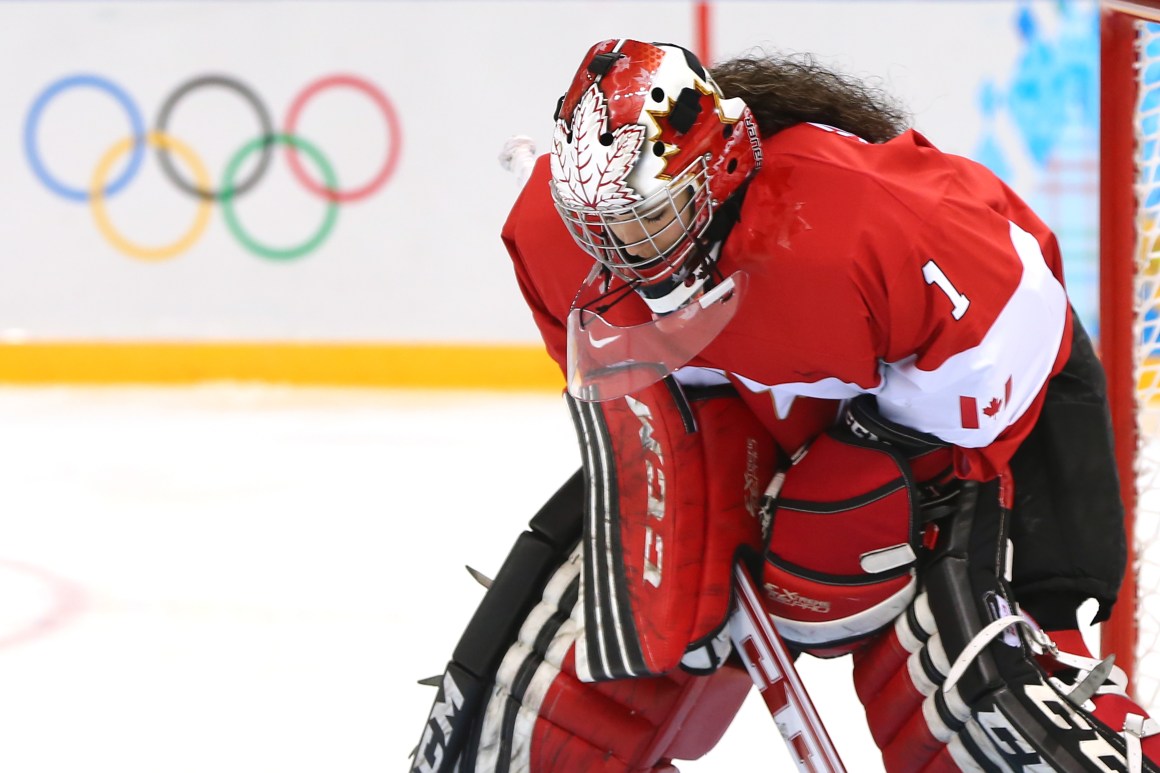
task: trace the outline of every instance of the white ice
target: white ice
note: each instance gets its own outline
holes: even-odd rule
[[[530,516],[580,463],[573,432],[563,401],[556,396],[309,389],[224,385],[189,388],[0,388],[0,770],[15,773],[306,773],[405,770],[435,693],[416,680],[440,673],[483,591],[464,571],[465,563],[493,575]],[[883,770],[849,683],[849,661],[802,660],[803,674],[851,772]],[[794,770],[765,706],[754,692],[718,747],[701,761],[680,763],[682,772]]]

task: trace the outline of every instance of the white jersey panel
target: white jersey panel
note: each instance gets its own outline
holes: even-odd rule
[[[923,370],[915,365],[915,356],[885,366],[883,385],[877,396],[880,413],[892,421],[933,434],[954,445],[970,448],[987,447],[1007,427],[1025,413],[1049,377],[1064,333],[1068,311],[1066,291],[1050,270],[1034,237],[1012,223],[1010,229],[1012,243],[1024,267],[1019,285],[979,345],[948,358],[935,370]]]
[[[949,443],[966,448],[986,447],[1027,410],[1051,374],[1065,328],[1068,302],[1064,288],[1050,270],[1034,237],[1014,224],[1010,225],[1011,241],[1023,267],[1019,285],[979,345],[948,358],[935,370],[923,370],[915,365],[916,355],[893,363],[880,363],[880,385],[869,389],[831,377],[812,382],[793,382],[768,386],[735,373],[737,379],[753,392],[769,391],[780,407],[789,405],[795,395],[843,400],[865,393],[877,395],[879,411],[889,420],[936,436]]]
[[[766,385],[738,374],[733,374],[743,385],[754,393],[769,392],[774,403],[777,417],[784,420],[788,415],[795,398],[799,396],[839,400],[848,399],[864,393],[876,394],[880,388],[868,390],[861,388],[856,384],[848,383],[832,377],[813,382],[793,382],[774,386]]]

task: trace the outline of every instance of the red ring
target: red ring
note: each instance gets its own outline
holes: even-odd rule
[[[30,620],[10,631],[0,632],[0,650],[24,644],[52,632],[70,622],[87,607],[87,599],[80,587],[40,567],[15,560],[0,559],[0,566],[32,578],[47,587],[53,595],[52,606],[36,619]]]
[[[328,88],[346,86],[363,92],[380,108],[386,120],[390,134],[390,143],[385,164],[373,179],[361,187],[349,191],[331,190],[316,182],[310,177],[301,162],[296,147],[288,143],[286,150],[289,165],[296,178],[311,191],[333,202],[350,202],[370,196],[385,184],[395,171],[401,150],[401,127],[393,106],[383,92],[367,80],[353,75],[334,75],[319,79],[308,85],[293,101],[288,111],[284,131],[286,135],[296,136],[296,125],[306,102],[318,93]]]

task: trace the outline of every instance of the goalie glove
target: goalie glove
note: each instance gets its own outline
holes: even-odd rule
[[[1065,652],[1081,641],[1075,632],[1044,633],[1029,617],[1022,615],[1010,589],[1011,547],[1007,535],[1010,512],[999,480],[984,484],[964,483],[952,517],[941,524],[936,546],[921,572],[922,591],[889,632],[855,654],[855,687],[866,710],[869,726],[889,772],[956,770],[981,771],[1157,771],[1155,723],[1124,694],[1122,675],[1107,662]]]

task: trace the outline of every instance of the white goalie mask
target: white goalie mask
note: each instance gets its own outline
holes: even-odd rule
[[[677,46],[610,39],[591,48],[559,106],[551,151],[552,196],[572,236],[587,253],[638,290],[656,313],[669,313],[691,299],[707,274],[708,246],[701,241],[718,206],[736,192],[760,165],[760,142],[754,117],[741,98],[725,99],[710,76],[691,53]]]
[[[557,110],[550,161],[552,195],[560,215],[577,244],[600,264],[580,291],[568,319],[568,390],[580,400],[606,400],[626,395],[660,379],[691,360],[722,331],[736,313],[748,281],[742,273],[708,284],[718,251],[705,237],[716,212],[760,168],[760,139],[754,115],[740,98],[725,98],[698,59],[680,46],[610,39],[590,48]],[[617,327],[604,317],[613,277],[640,295],[657,318],[631,327]]]

